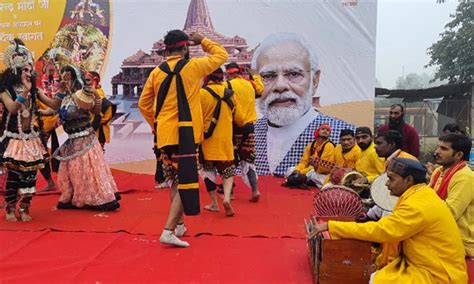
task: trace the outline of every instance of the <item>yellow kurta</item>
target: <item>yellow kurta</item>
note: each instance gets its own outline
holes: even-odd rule
[[[459,228],[464,245],[465,251],[467,256],[474,257],[474,172],[467,166],[466,166],[455,173],[452,177],[449,183],[447,196],[445,202],[450,210],[456,221]],[[441,184],[442,178],[447,170],[442,171],[442,167],[438,167],[432,174],[432,179],[437,172],[441,171],[441,174],[434,186],[434,190],[437,192]]]
[[[234,112],[231,110],[226,102],[222,101],[220,115],[213,133],[211,137],[202,141],[201,145],[205,161],[234,161],[233,136],[233,122],[239,126],[243,126],[244,120],[243,114],[234,94],[232,97],[232,101],[234,105]],[[213,118],[213,113],[218,101],[205,89],[201,89],[201,95],[200,95],[203,114],[204,130],[206,131],[209,127]],[[210,82],[207,86],[222,98],[224,95],[226,84]]]
[[[191,58],[181,71],[185,91],[188,101],[192,118],[194,137],[195,143],[200,143],[203,138],[203,129],[202,112],[200,100],[200,91],[202,79],[209,74],[225,63],[228,55],[224,47],[208,38],[203,38],[201,45],[204,51],[210,53],[209,57]],[[168,145],[178,145],[178,111],[177,102],[176,79],[173,78],[169,91],[157,119],[157,126],[155,130],[157,137],[157,147],[161,148]],[[159,88],[167,74],[156,67],[151,73],[146,82],[140,97],[138,104],[140,111],[147,122],[153,129],[155,120],[155,114],[156,100]],[[176,56],[171,56],[166,59],[172,71],[181,57]]]
[[[302,174],[307,174],[310,170],[314,169],[314,165],[310,164],[311,160],[318,160],[316,161],[322,160],[330,163],[334,163],[334,148],[335,148],[333,144],[329,142],[325,144],[324,149],[321,155],[322,156],[318,156],[324,143],[320,142],[314,144],[315,149],[313,155],[311,155],[311,150],[312,142],[310,142],[305,148],[303,155],[299,163],[294,170],[298,171]],[[326,174],[330,172],[333,168],[319,164],[318,168],[314,170],[320,174]]]
[[[361,150],[359,146],[355,145],[352,149],[345,153],[343,153],[341,144],[337,144],[334,151],[334,156],[335,164],[340,167],[345,168],[349,168],[354,169],[357,161],[358,161],[361,155]]]
[[[110,143],[110,126],[112,118],[112,107],[109,107],[105,112],[105,113],[100,112],[101,119],[100,126],[103,130],[105,138],[105,143]],[[96,89],[96,90],[101,99],[106,98],[106,96],[104,92],[101,88]],[[99,137],[99,131],[97,131],[95,136]],[[93,117],[92,115],[92,121],[93,119],[94,115]]]
[[[56,113],[55,115],[51,116],[41,116],[41,120],[43,121],[43,131],[46,133],[48,133],[55,129],[58,119],[59,115]],[[38,100],[37,99],[37,104],[39,109],[45,110],[49,108],[49,107],[45,105],[45,104]],[[35,123],[35,126],[39,126],[37,120]]]
[[[251,76],[251,81],[254,83],[252,84],[255,90],[256,96],[259,97],[263,93],[264,89],[264,84],[262,79],[260,75],[256,74]]]
[[[234,92],[234,95],[242,109],[245,119],[245,124],[250,123],[255,123],[257,118],[256,109],[255,90],[251,83],[248,80],[238,77],[231,80],[230,81],[231,86]]]
[[[455,221],[448,208],[436,194],[433,190],[424,184],[418,184],[407,190],[399,199],[404,199],[392,213],[376,222],[361,223],[328,221],[329,233],[333,239],[355,239],[381,243],[401,243],[402,254],[387,265],[375,273],[374,283],[386,284],[395,283],[456,283],[463,284],[467,283],[467,276],[462,241]]]
[[[370,143],[372,144],[365,150],[361,151],[361,155],[355,166],[356,171],[367,177],[369,183],[372,183],[376,177],[377,177],[385,171],[384,159],[379,157],[376,152],[374,143]]]
[[[398,155],[397,157],[399,158],[403,158],[415,160],[419,161],[418,160],[418,159],[414,156],[407,152],[403,151],[401,151]]]

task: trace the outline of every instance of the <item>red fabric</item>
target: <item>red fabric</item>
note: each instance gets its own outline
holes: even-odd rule
[[[127,173],[114,170],[113,175],[122,194],[121,208],[116,212],[105,212],[74,210],[56,210],[55,206],[58,199],[58,193],[40,194],[33,199],[31,208],[32,222],[0,222],[1,261],[0,278],[4,283],[207,283],[312,283],[312,274],[304,237],[305,228],[302,220],[310,214],[313,191],[295,191],[280,187],[282,179],[266,176],[259,179],[261,195],[259,203],[247,202],[251,191],[237,178],[233,206],[237,213],[235,217],[226,217],[220,201],[221,213],[202,212],[201,216],[185,218],[188,231],[183,239],[191,243],[191,248],[185,249],[170,248],[159,244],[157,238],[164,226],[169,206],[169,190],[154,190],[154,176]],[[201,207],[210,201],[205,190],[201,190]]]
[[[466,258],[466,262],[468,275],[468,284],[474,284],[474,258]]]
[[[447,196],[448,192],[448,187],[451,179],[454,175],[457,172],[466,166],[466,162],[462,161],[455,165],[450,168],[446,173],[443,178],[441,182],[441,184],[437,192],[438,196],[443,200],[445,200]],[[430,185],[431,188],[434,188],[441,174],[441,170],[439,170],[433,178],[433,179]]]
[[[238,73],[240,72],[240,69],[238,68],[230,68],[226,70],[226,72],[227,74]]]
[[[329,130],[330,133],[332,130],[330,125],[328,124],[322,124],[319,126],[320,127],[316,129],[313,134],[316,139],[319,137],[319,132],[321,129],[325,129]]]
[[[402,137],[403,143],[402,150],[409,153],[414,156],[418,157],[420,153],[420,147],[419,136],[417,130],[409,124],[405,123],[404,125]],[[389,130],[389,125],[385,124],[378,129],[378,133],[384,132]]]
[[[122,193],[121,208],[115,212],[103,212],[80,210],[56,210],[59,192],[39,194],[32,199],[31,214],[34,219],[31,223],[18,222],[12,223],[0,222],[0,230],[26,230],[35,231],[49,229],[62,231],[117,232],[123,231],[136,234],[159,235],[164,226],[169,207],[169,190],[154,190],[154,177],[150,175],[129,174],[114,172],[114,176],[119,189]],[[245,236],[286,237],[305,238],[305,229],[303,223],[303,218],[308,217],[312,209],[313,192],[292,190],[280,186],[283,180],[269,176],[261,176],[259,180],[259,188],[261,192],[261,197],[258,203],[249,202],[250,191],[243,183],[240,178],[235,178],[236,186],[234,192],[236,199],[232,204],[237,216],[230,218],[225,216],[221,199],[219,203],[221,212],[215,213],[202,210],[201,216],[185,218],[189,231],[188,235],[195,236],[203,234]],[[201,208],[211,202],[203,184],[201,184]]]
[[[174,44],[167,45],[166,47],[167,49],[180,47],[183,46],[184,46],[189,44],[189,41],[188,40],[185,40],[178,42]]]
[[[2,283],[312,283],[312,278],[305,240],[301,239],[275,238],[251,238],[203,236],[195,238],[186,237],[182,238],[191,243],[191,247],[186,249],[172,248],[160,245],[155,236],[131,235],[123,233],[107,234],[103,233],[41,232],[0,232],[0,240],[2,244],[0,277]]]

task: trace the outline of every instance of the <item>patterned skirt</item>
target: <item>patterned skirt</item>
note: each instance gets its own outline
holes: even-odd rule
[[[26,139],[5,138],[3,142],[3,149],[5,149],[1,160],[2,164],[9,169],[19,170],[20,171],[35,171],[43,168],[45,163],[48,161],[49,155],[43,145],[39,136],[35,136],[29,135],[33,137]]]
[[[58,175],[59,188],[61,191],[61,196],[58,203],[58,209],[80,209],[103,210],[105,211],[114,210],[120,207],[118,202],[120,198],[116,184],[109,168],[105,161],[104,155],[101,146],[96,137],[94,131],[91,131],[79,137],[70,135],[69,139],[55,152],[54,157],[61,160]]]

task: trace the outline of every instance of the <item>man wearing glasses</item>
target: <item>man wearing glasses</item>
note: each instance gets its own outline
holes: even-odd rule
[[[258,108],[263,117],[256,122],[255,129],[257,155],[256,159],[257,173],[261,175],[272,175],[283,176],[288,168],[296,165],[302,156],[305,146],[313,140],[313,132],[323,124],[329,124],[333,130],[330,139],[336,143],[339,143],[339,132],[343,129],[350,129],[354,130],[354,126],[340,120],[324,115],[312,107],[312,100],[319,84],[320,74],[317,57],[314,51],[302,36],[291,33],[277,33],[269,36],[262,42],[255,52],[252,61],[252,66],[262,77],[265,87],[261,97],[257,102]]]

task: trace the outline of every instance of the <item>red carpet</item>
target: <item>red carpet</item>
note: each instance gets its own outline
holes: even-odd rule
[[[56,210],[55,206],[58,198],[58,194],[38,195],[33,199],[31,211],[34,221],[29,223],[16,222],[14,223],[0,222],[0,230],[25,230],[34,231],[48,229],[63,231],[108,232],[118,232],[122,231],[134,234],[156,235],[161,233],[169,207],[169,190],[153,190],[153,180],[149,175],[115,174],[120,191],[127,191],[122,195],[121,208],[116,212],[105,212],[74,210]],[[285,237],[304,238],[304,231],[303,218],[307,217],[311,211],[312,197],[312,191],[292,190],[280,186],[281,180],[271,177],[262,177],[259,181],[262,196],[259,203],[248,202],[250,190],[243,185],[240,179],[236,179],[237,186],[234,191],[237,199],[232,203],[237,215],[231,218],[225,216],[222,207],[219,213],[210,212],[203,210],[200,216],[186,218],[186,223],[189,229],[189,235],[196,236],[202,234],[244,236]],[[209,197],[203,188],[201,194],[201,201],[202,207],[209,202]],[[132,188],[142,188],[131,192]]]
[[[224,283],[312,283],[312,276],[304,236],[303,218],[307,217],[311,210],[313,193],[309,191],[292,190],[279,186],[283,180],[271,177],[261,177],[258,182],[262,196],[259,203],[249,203],[250,190],[243,185],[240,178],[236,178],[235,199],[233,206],[236,212],[236,217],[225,217],[222,206],[220,213],[213,213],[203,210],[200,216],[186,218],[188,232],[183,239],[191,244],[190,248],[183,249],[166,247],[159,244],[157,238],[164,226],[169,206],[169,190],[155,190],[153,176],[114,171],[114,176],[122,196],[121,207],[117,212],[105,212],[74,210],[55,210],[59,192],[38,193],[33,200],[31,210],[33,221],[28,223],[19,222],[11,223],[0,221],[0,242],[2,246],[0,253],[0,283]],[[201,206],[209,203],[209,198],[202,186],[201,195]],[[45,181],[39,180],[38,188],[45,186]]]
[[[184,239],[191,242],[192,246],[186,249],[169,248],[159,245],[156,237],[133,235],[122,233],[107,234],[103,233],[39,232],[0,232],[0,241],[2,245],[0,252],[1,269],[0,267],[0,283],[311,283],[311,273],[304,240],[288,239],[221,237],[204,236]]]

